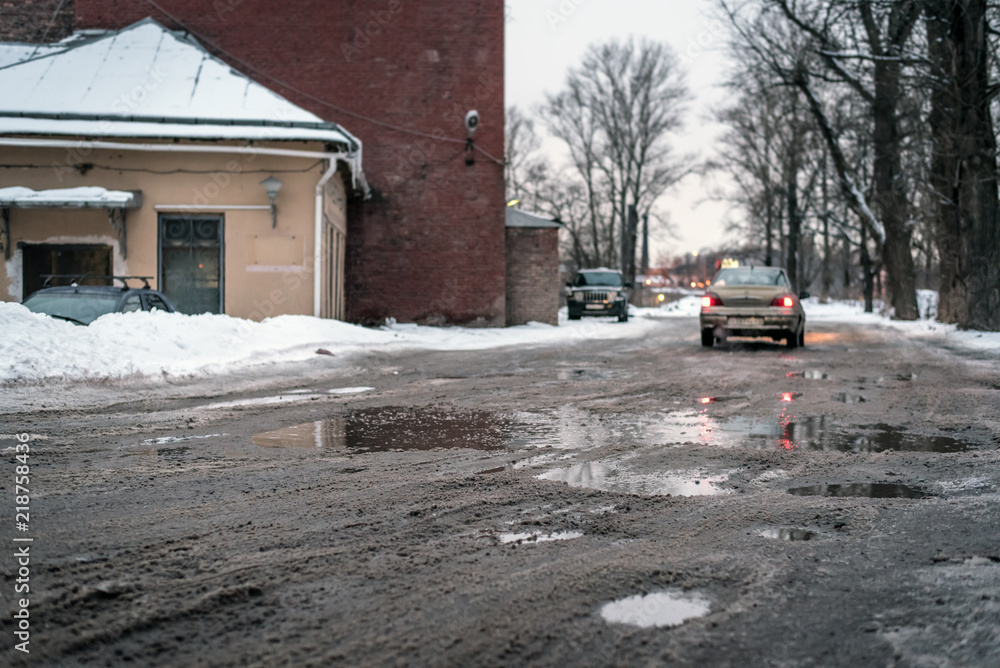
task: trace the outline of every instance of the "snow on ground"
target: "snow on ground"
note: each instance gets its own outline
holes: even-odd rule
[[[86,328],[33,313],[17,303],[0,303],[0,382],[112,379],[134,376],[157,377],[215,374],[256,366],[312,359],[320,349],[338,356],[376,351],[385,352],[416,349],[469,351],[509,346],[570,344],[576,341],[639,338],[656,328],[658,318],[696,318],[700,308],[700,297],[691,294],[658,308],[632,308],[629,323],[617,323],[613,317],[569,321],[563,308],[558,327],[536,323],[508,328],[431,327],[392,323],[376,329],[304,316],[278,316],[258,323],[222,315],[191,315],[140,312],[102,316]],[[1000,352],[1000,334],[965,331],[927,319],[916,322],[895,322],[880,314],[865,314],[859,302],[820,304],[813,298],[804,302],[808,322],[848,322],[893,328],[908,336],[937,340],[951,346]],[[933,295],[921,294],[921,313],[933,313]]]

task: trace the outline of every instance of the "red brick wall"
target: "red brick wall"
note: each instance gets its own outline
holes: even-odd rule
[[[506,293],[507,297],[506,322],[507,326],[524,324],[533,321],[556,325],[558,321],[559,298],[561,285],[559,270],[558,230],[553,228],[507,228],[506,235],[507,262]]]
[[[189,29],[236,57],[216,53],[242,71],[327,120],[338,122],[364,142],[364,169],[376,196],[366,202],[354,202],[350,212],[347,258],[347,319],[370,324],[391,316],[400,321],[473,323],[502,326],[505,312],[504,192],[502,167],[477,151],[474,164],[467,166],[465,146],[440,139],[465,141],[464,114],[473,107],[482,114],[475,144],[499,159],[503,154],[503,66],[504,12],[502,0],[282,0],[155,0]],[[119,28],[150,15],[170,27],[181,27],[144,0],[75,0],[77,28]],[[347,112],[437,137],[429,139],[391,129]],[[292,87],[340,107],[342,112],[295,92]],[[278,85],[266,75],[282,80],[288,87]]]
[[[73,30],[74,10],[74,0],[66,0],[60,4],[61,0],[0,0],[0,41],[37,43],[57,41],[71,34]]]

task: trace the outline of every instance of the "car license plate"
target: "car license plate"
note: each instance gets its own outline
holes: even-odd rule
[[[756,327],[763,326],[764,323],[763,318],[755,317],[743,317],[739,318],[735,317],[728,318],[728,325],[733,328],[746,327]]]
[[[587,304],[585,308],[591,310],[602,310],[606,307],[602,304]]]

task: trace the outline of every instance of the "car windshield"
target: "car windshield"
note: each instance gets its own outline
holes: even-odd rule
[[[607,271],[609,272],[592,272],[580,273],[576,276],[575,287],[621,287],[622,283],[621,276],[616,272]]]
[[[115,311],[119,300],[119,295],[110,294],[66,292],[51,292],[47,293],[36,293],[23,302],[23,306],[34,312],[79,322],[85,324],[89,324],[101,316]]]
[[[770,268],[740,268],[736,269],[725,269],[719,272],[712,284],[719,287],[734,286],[772,286],[787,287],[787,281],[784,274],[780,269]]]

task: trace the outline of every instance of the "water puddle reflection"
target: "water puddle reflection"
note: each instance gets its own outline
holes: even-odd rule
[[[698,594],[684,595],[667,592],[657,592],[644,595],[638,595],[605,604],[600,608],[600,615],[608,623],[621,624],[646,628],[677,626],[692,618],[702,617],[710,613],[710,604],[706,598]]]
[[[494,413],[479,411],[461,413],[426,409],[388,408],[359,409],[330,419],[297,425],[253,436],[253,442],[261,447],[324,449],[349,449],[372,452],[377,452],[465,448],[479,450],[497,450],[505,447],[515,430],[515,423]]]
[[[541,480],[564,482],[572,486],[605,491],[647,496],[709,496],[729,493],[729,490],[718,487],[730,477],[728,473],[708,475],[698,471],[678,471],[640,472],[628,469],[622,461],[597,461],[547,471],[537,476]]]
[[[583,536],[583,532],[573,531],[557,532],[549,534],[545,534],[540,532],[526,533],[512,533],[500,534],[499,539],[501,544],[531,544],[558,541],[572,540]]]
[[[814,532],[802,529],[794,529],[784,528],[776,529],[766,529],[758,531],[758,535],[766,538],[787,541],[808,541],[819,536]]]
[[[894,498],[921,499],[931,495],[927,492],[901,484],[887,483],[865,483],[861,484],[835,484],[810,486],[788,489],[789,494],[801,496],[855,497],[885,499]]]

